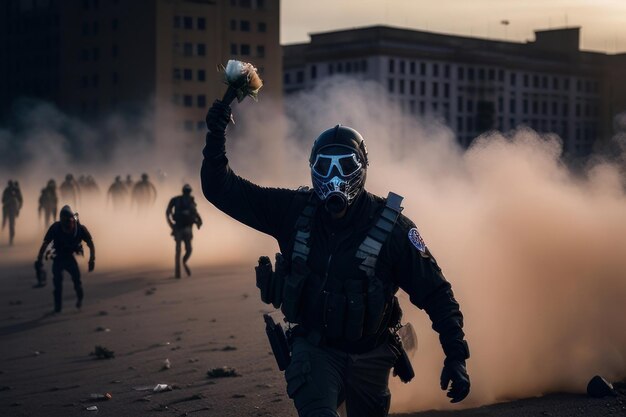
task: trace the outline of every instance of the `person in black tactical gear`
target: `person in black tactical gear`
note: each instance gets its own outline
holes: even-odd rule
[[[154,204],[156,200],[157,191],[153,184],[149,180],[148,174],[144,173],[141,176],[141,180],[136,183],[133,188],[131,196],[133,205],[136,206],[139,212],[144,212]]]
[[[57,210],[58,199],[56,189],[56,184],[54,180],[50,179],[47,184],[45,188],[42,189],[38,202],[38,211],[40,219],[43,214],[45,226],[47,228],[54,221],[56,216]]]
[[[54,311],[58,313],[62,308],[62,298],[63,270],[67,271],[71,277],[77,297],[76,308],[81,308],[84,295],[80,275],[80,270],[73,254],[83,254],[82,242],[86,243],[90,250],[90,255],[88,263],[88,271],[92,272],[95,267],[95,248],[92,237],[87,228],[78,222],[78,215],[73,212],[69,206],[65,205],[60,211],[60,220],[51,225],[44,238],[35,263],[35,269],[39,271],[42,267],[44,253],[51,242],[54,250],[52,269],[54,289]]]
[[[61,184],[59,188],[61,200],[62,203],[69,204],[76,206],[78,203],[80,196],[80,188],[78,182],[74,178],[72,174],[67,174],[64,181]]]
[[[8,222],[9,228],[9,245],[13,246],[15,235],[15,221],[18,216],[23,204],[23,200],[19,184],[15,181],[9,180],[7,185],[2,194],[2,229],[4,230]]]
[[[192,189],[190,185],[185,184],[182,189],[182,194],[171,199],[166,209],[166,217],[168,224],[172,230],[172,236],[174,237],[176,245],[175,264],[175,278],[180,278],[181,242],[185,245],[185,253],[182,261],[184,269],[188,276],[192,275],[187,263],[192,251],[192,247],[191,242],[193,238],[192,228],[194,224],[200,229],[202,225],[202,219],[198,213],[196,203],[194,198],[191,194]]]
[[[231,117],[230,107],[218,100],[209,110],[206,121],[208,129],[201,176],[204,195],[216,207],[245,224],[277,239],[280,249],[273,272],[268,257],[262,257],[257,268],[257,282],[263,300],[281,309],[291,327],[288,332],[291,355],[285,373],[288,395],[292,398],[301,417],[336,417],[339,405],[345,402],[348,417],[375,417],[388,415],[390,401],[388,379],[391,368],[406,383],[412,376],[412,369],[395,331],[400,328],[401,312],[395,293],[400,288],[409,294],[411,302],[428,313],[446,356],[440,382],[452,402],[462,401],[469,393],[470,383],[466,368],[469,351],[463,332],[463,317],[451,289],[435,259],[424,243],[414,223],[401,213],[401,197],[391,192],[386,200],[364,190],[369,156],[363,138],[355,129],[339,125],[325,131],[315,141],[309,158],[313,188],[293,190],[261,187],[236,175],[229,166],[225,151],[225,131]]]
[[[114,210],[118,211],[123,208],[127,206],[129,192],[126,187],[122,181],[120,175],[116,176],[113,184],[109,188],[107,194],[107,201],[111,201]]]

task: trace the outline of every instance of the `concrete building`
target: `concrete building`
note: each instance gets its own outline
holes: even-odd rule
[[[265,82],[263,97],[282,98],[282,55],[279,43],[279,0],[5,0],[0,3],[0,117],[6,115],[15,100],[23,97],[40,98],[56,104],[61,110],[88,121],[99,120],[115,111],[122,111],[129,115],[153,105],[157,121],[169,121],[182,131],[205,130],[204,119],[208,106],[226,90],[216,66],[232,58],[253,62]]]
[[[524,43],[507,42],[446,35],[382,26],[375,26],[348,30],[311,34],[311,43],[283,46],[285,93],[311,88],[324,78],[338,73],[377,81],[385,87],[391,100],[398,103],[407,114],[433,114],[443,117],[456,134],[460,143],[466,147],[480,133],[493,129],[505,131],[524,124],[540,132],[554,132],[564,138],[566,153],[574,157],[588,155],[597,139],[604,139],[613,134],[614,115],[626,110],[626,95],[619,74],[626,73],[626,54],[615,55],[579,50],[580,28],[535,31],[535,41]]]

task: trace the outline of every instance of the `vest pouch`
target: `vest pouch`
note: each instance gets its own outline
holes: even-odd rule
[[[381,324],[385,311],[386,304],[385,289],[382,282],[375,276],[369,278],[368,283],[365,324],[364,329],[364,333],[367,335],[375,334],[379,328]]]
[[[299,321],[302,304],[302,294],[306,279],[309,274],[309,272],[304,260],[298,257],[296,257],[292,262],[292,271],[290,275],[286,276],[284,280],[282,305],[281,309],[287,321],[294,323]]]
[[[365,319],[366,305],[366,298],[362,280],[346,280],[344,286],[346,293],[347,304],[344,334],[345,339],[349,341],[356,341],[362,338]]]
[[[323,317],[324,327],[324,335],[331,339],[338,339],[343,336],[345,315],[347,301],[346,297],[342,294],[330,292],[325,292],[324,303],[324,313]]]
[[[272,279],[271,287],[272,301],[274,308],[279,308],[283,301],[283,295],[285,279],[287,275],[287,265],[281,253],[277,253],[275,259],[275,270]]]
[[[272,275],[273,275],[271,262],[268,256],[261,256],[258,261],[258,266],[255,267],[256,277],[256,284],[257,288],[259,288],[262,301],[267,304],[271,303],[271,291]]]

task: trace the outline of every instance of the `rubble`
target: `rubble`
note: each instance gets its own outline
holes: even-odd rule
[[[599,375],[595,375],[589,382],[587,386],[587,392],[589,396],[596,398],[602,398],[608,396],[616,396],[617,394],[613,387],[611,383],[607,381]]]
[[[220,367],[211,369],[207,372],[207,377],[211,378],[236,377],[241,375],[237,373],[237,372],[235,368],[228,367],[226,366],[222,366],[224,367]]]
[[[95,356],[97,360],[98,359],[111,359],[115,357],[114,351],[112,351],[107,348],[102,346],[96,345],[94,350],[95,351],[90,353],[90,356]]]

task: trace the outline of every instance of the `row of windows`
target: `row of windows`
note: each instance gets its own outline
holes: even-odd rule
[[[99,0],[83,0],[82,4],[84,10],[88,10],[92,7],[96,11],[99,7]],[[119,2],[119,0],[112,0],[112,4],[117,5]],[[41,2],[42,1],[38,2],[41,3]]]
[[[179,123],[178,128],[185,131],[189,132],[193,132],[194,130],[201,131],[206,131],[207,127],[206,126],[206,122],[204,121],[199,121],[195,122],[191,120],[186,120]]]
[[[264,9],[266,5],[265,0],[230,0],[230,5],[234,7],[249,8]]]
[[[172,103],[176,105],[182,105],[185,107],[194,107],[194,103],[199,108],[206,108],[206,95],[197,95],[194,101],[194,96],[185,94],[182,95],[178,94],[174,94],[172,98]]]
[[[195,18],[196,23],[194,27],[194,17],[190,16],[181,16],[177,15],[173,17],[173,26],[176,30],[181,28],[187,30],[191,30],[195,29],[200,30],[206,30],[206,18],[200,17]]]
[[[328,65],[328,70],[329,76],[336,72],[339,73],[360,73],[367,72],[368,68],[368,64],[366,60],[361,60],[357,61],[353,61],[330,63]],[[315,67],[313,65],[312,69]],[[311,78],[316,78],[312,76]]]
[[[523,86],[528,87],[557,90],[561,89],[568,90],[570,87],[570,78],[551,77],[543,75],[523,73],[521,77]],[[457,79],[461,81],[466,80],[472,81],[477,80],[482,81],[486,80],[504,82],[505,80],[505,71],[502,69],[465,67],[459,66],[457,69]],[[435,63],[419,62],[419,75],[424,76],[429,75],[435,77],[443,76],[444,78],[449,79],[451,74],[451,65]],[[396,60],[392,58],[388,60],[388,72],[391,74],[416,74],[418,70],[418,63],[414,61]],[[576,79],[576,91],[580,92],[584,91],[588,93],[598,93],[599,89],[599,85],[598,81]],[[509,73],[509,84],[512,86],[517,86],[518,80],[518,73]]]
[[[234,31],[238,30],[242,32],[251,32],[251,22],[247,20],[240,20],[238,25],[237,20],[233,19],[230,22],[230,31]],[[257,22],[257,32],[263,33],[267,32],[267,24],[264,22]]]
[[[80,79],[80,87],[83,88],[93,87],[95,88],[99,87],[100,81],[100,74],[94,74],[90,77],[86,75],[82,75]],[[111,83],[114,85],[118,85],[120,81],[119,75],[116,71],[111,74]]]
[[[81,49],[80,54],[80,60],[84,62],[92,61],[97,62],[100,58],[100,48],[96,47],[91,49],[85,48]],[[119,56],[119,49],[118,45],[113,45],[111,49],[111,57],[115,58]]]
[[[99,34],[99,22],[94,20],[91,24],[88,22],[82,22],[82,30],[81,32],[83,36],[95,36]],[[116,17],[111,20],[111,27],[112,31],[117,31],[119,28],[119,21]]]
[[[251,56],[251,44],[239,44],[232,43],[230,46],[230,54],[233,55],[247,56]],[[256,57],[261,58],[265,57],[265,45],[256,45]]]
[[[188,68],[181,69],[179,68],[173,68],[173,79],[178,80],[193,81],[193,70]],[[196,72],[196,81],[202,82],[206,80],[206,71],[203,69],[198,69]]]
[[[396,93],[396,80],[397,82],[397,92],[400,94],[405,94],[416,95],[416,80],[410,80],[407,84],[403,78],[398,80],[389,77],[388,82],[388,89],[389,93]],[[433,97],[439,97],[440,93],[440,82],[433,82],[431,85],[430,95]],[[443,83],[442,94],[444,98],[449,98],[450,94],[450,83]],[[427,83],[424,81],[420,81],[419,86],[419,94],[422,96],[426,95]]]
[[[177,41],[174,45],[174,50],[176,54],[181,55],[181,54],[186,57],[200,56],[201,57],[206,56],[207,51],[206,44],[201,43],[194,44],[190,42],[178,43]]]

